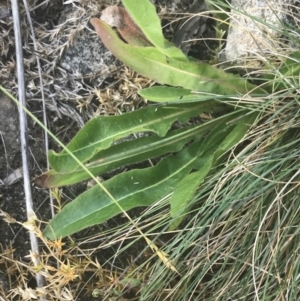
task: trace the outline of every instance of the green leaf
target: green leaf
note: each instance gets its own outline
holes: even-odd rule
[[[289,55],[289,56],[282,64],[279,68],[274,67],[274,74],[267,74],[265,77],[265,81],[270,81],[264,86],[271,91],[278,91],[290,89],[294,90],[294,87],[298,85],[298,81],[297,77],[299,76],[300,70],[300,51],[297,51]]]
[[[252,125],[257,115],[253,113],[245,116],[235,121],[237,124],[226,124],[220,125],[215,128],[202,143],[200,156],[202,159],[203,163],[199,170],[185,177],[176,187],[170,200],[171,212],[173,219],[169,229],[174,230],[182,222],[184,215],[189,209],[189,203],[196,190],[203,182],[205,178],[224,153],[237,144],[238,144]]]
[[[190,90],[178,87],[158,86],[153,86],[155,87],[146,88],[142,90],[139,91],[139,95],[140,95],[146,99],[157,102],[168,102],[177,100],[181,100],[183,102],[190,100],[195,100],[200,101],[202,96],[191,92]],[[204,100],[209,100],[213,98],[214,100],[214,96],[207,97],[207,94],[203,97],[207,99]]]
[[[82,128],[67,146],[70,151],[83,163],[89,160],[102,149],[106,149],[115,141],[120,138],[137,132],[152,131],[160,136],[164,136],[174,122],[179,121],[183,122],[196,115],[204,111],[209,111],[217,104],[213,102],[204,102],[197,104],[179,104],[168,106],[157,107],[153,106],[119,116],[99,116],[87,122],[83,129]],[[49,161],[52,168],[59,172],[69,172],[74,171],[79,165],[65,150],[58,154],[53,151],[49,151]]]
[[[221,117],[206,123],[169,132],[166,136],[162,137],[155,136],[138,138],[138,139],[127,141],[114,145],[107,149],[101,151],[91,158],[89,163],[84,166],[95,176],[99,175],[117,168],[142,161],[170,152],[178,152],[190,139],[198,139],[209,130],[222,123],[224,118]],[[89,179],[90,175],[81,167],[78,167],[75,171],[67,173],[62,173],[52,170],[46,172],[35,179],[35,183],[42,187],[50,188],[74,184],[81,181]]]
[[[120,174],[103,183],[104,187],[112,194],[124,211],[140,206],[149,206],[159,199],[172,192],[177,183],[193,169],[198,167],[197,159],[197,155],[199,148],[199,142],[195,142],[176,155],[167,157],[157,164],[156,166],[140,170],[134,170]],[[101,223],[116,215],[121,212],[119,208],[99,186],[95,186],[79,196],[73,201],[65,206],[50,222],[44,230],[44,235],[51,240],[69,235],[88,227]]]
[[[102,41],[105,45],[117,58],[140,74],[155,80],[162,84],[167,84],[173,86],[177,86],[196,91],[200,91],[204,93],[211,93],[214,95],[235,95],[239,93],[244,94],[256,88],[241,77],[230,74],[207,64],[199,62],[186,62],[167,57],[157,49],[153,47],[141,47],[131,46],[123,42],[111,28],[104,22],[98,19],[92,19],[91,22]]]
[[[155,6],[148,0],[140,0],[138,1],[134,0],[122,0],[124,6],[136,24],[142,31],[147,38],[159,51],[163,53],[168,57],[184,61],[188,61],[188,59],[182,51],[164,38],[161,25],[161,22],[156,12]]]
[[[249,128],[253,126],[254,122],[258,115],[257,113],[247,113],[236,121],[237,123],[233,129],[231,131],[225,138],[220,145],[214,155],[214,162],[217,162],[222,155],[234,146],[241,142],[241,141],[249,129]]]
[[[177,228],[184,218],[184,214],[188,211],[188,206],[189,202],[194,194],[199,185],[202,184],[205,178],[211,169],[213,161],[214,156],[212,154],[202,158],[203,164],[200,168],[200,170],[192,173],[186,176],[183,180],[178,183],[172,196],[170,200],[171,211],[170,212],[173,219],[171,224],[168,230],[172,231]]]
[[[225,106],[228,99],[228,96],[224,95],[219,95],[204,93],[197,93],[190,90],[178,87],[160,86],[155,86],[143,89],[139,91],[139,95],[140,95],[146,99],[155,102],[167,104],[170,102],[173,104],[184,103],[199,102],[203,101],[212,100],[222,102]]]

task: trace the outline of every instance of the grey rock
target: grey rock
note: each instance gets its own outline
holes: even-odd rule
[[[232,9],[230,15],[230,26],[227,39],[227,43],[225,51],[226,59],[232,61],[241,61],[245,59],[267,55],[269,53],[273,53],[281,48],[286,46],[281,38],[284,30],[288,26],[298,26],[299,14],[300,10],[299,6],[300,2],[299,0],[290,0],[286,1],[282,0],[232,0],[231,3]]]
[[[104,76],[108,74],[110,69],[109,67],[115,63],[115,58],[105,47],[95,33],[87,30],[84,30],[78,34],[74,41],[73,45],[65,52],[60,61],[60,65],[69,72],[78,73],[84,76],[92,74],[98,76]]]
[[[94,30],[87,28],[83,28],[77,31],[73,41],[64,52],[59,62],[60,66],[69,72],[75,74],[79,74],[83,76],[93,75],[99,79],[99,77],[103,79],[110,73],[111,69],[115,67],[118,63],[112,53],[108,51],[99,38],[96,34]],[[66,18],[72,18],[74,12],[72,8],[70,9],[65,9],[64,13],[61,19],[62,23]]]

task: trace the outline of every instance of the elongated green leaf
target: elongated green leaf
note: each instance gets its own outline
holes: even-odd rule
[[[267,74],[264,81],[269,82],[265,86],[270,92],[277,91],[285,90],[290,88],[294,89],[295,84],[299,84],[296,82],[300,72],[300,51],[297,51],[289,55],[289,56],[282,64],[279,68],[275,68],[276,71],[273,71],[272,74]]]
[[[67,146],[70,151],[83,163],[90,159],[101,150],[109,147],[113,142],[122,137],[125,137],[133,133],[147,131],[152,131],[160,136],[164,136],[172,124],[176,121],[185,121],[194,116],[204,111],[208,111],[215,106],[215,102],[203,102],[198,104],[178,104],[170,106],[158,107],[149,107],[119,116],[100,116],[89,121],[77,134]],[[49,155],[49,161],[52,168],[58,172],[67,172],[74,171],[79,165],[65,150],[58,154],[50,150]]]
[[[96,176],[114,169],[155,157],[168,152],[177,152],[190,140],[198,134],[199,129],[194,127],[187,129],[182,129],[169,133],[163,137],[154,136],[150,137],[144,137],[114,145],[100,152],[90,159],[90,163],[85,165],[92,174]],[[43,174],[34,181],[42,187],[51,188],[73,184],[90,178],[90,175],[80,167],[71,173],[61,173],[51,170]]]
[[[213,166],[217,163],[218,158],[235,145],[239,143],[253,123],[257,115],[253,113],[252,114],[246,115],[236,121],[237,125],[223,124],[224,130],[221,131],[222,126],[216,127],[206,140],[203,141],[201,149],[203,155],[199,154],[203,161],[203,164],[198,171],[188,175],[178,184],[170,200],[171,210],[171,215],[173,220],[170,226],[170,230],[174,230],[180,224],[189,208],[189,203],[197,188],[201,185]]]
[[[198,139],[209,130],[222,123],[224,118],[220,117],[209,122],[195,126],[184,128],[170,132],[166,136],[162,137],[153,136],[151,137],[143,137],[135,140],[123,142],[101,151],[91,158],[89,163],[85,165],[92,174],[96,176],[108,171],[130,164],[142,161],[148,159],[170,152],[178,152],[190,139]],[[51,188],[73,184],[90,178],[90,175],[80,167],[75,170],[75,171],[67,173],[60,173],[54,170],[48,171],[35,179],[35,183],[42,187]]]
[[[102,41],[109,50],[119,59],[127,65],[142,75],[146,76],[162,84],[167,84],[173,86],[178,86],[187,89],[209,93],[216,95],[235,95],[239,93],[245,94],[256,87],[240,77],[228,73],[204,63],[188,62],[184,62],[167,57],[157,49],[153,47],[139,47],[131,46],[123,42],[109,26],[104,22],[98,19],[92,19],[91,22]]]
[[[133,46],[139,46],[144,47],[153,46],[149,40],[146,37],[141,30],[132,19],[129,13],[124,8],[117,6],[110,6],[101,12],[101,20],[105,21],[109,25],[117,28],[119,33],[126,42]]]
[[[236,112],[236,114],[233,113],[233,114],[226,116],[228,118],[224,118],[224,120],[223,124],[220,124],[215,127],[206,137],[201,146],[201,153],[205,156],[208,154],[214,154],[222,143],[225,138],[231,131],[235,126],[234,119],[237,118],[239,113],[242,114],[243,110]]]
[[[136,24],[143,32],[147,38],[153,45],[163,48],[165,39],[163,35],[161,26],[161,22],[156,12],[155,6],[148,0],[141,0],[137,1],[131,0],[122,0],[123,5],[130,15],[133,20]]]
[[[300,59],[300,51],[295,51],[295,52],[289,55],[289,56],[279,69],[280,73],[284,76],[295,76],[299,75],[300,69],[300,63],[299,65]]]
[[[105,182],[104,185],[123,209],[128,210],[135,207],[142,206],[149,206],[159,199],[173,191],[177,183],[194,168],[198,167],[198,160],[197,155],[199,148],[199,141],[184,149],[178,155],[168,157],[164,159],[154,167],[147,168],[142,170],[134,170],[120,174]],[[50,222],[44,231],[44,235],[50,239],[64,237],[90,226],[101,223],[121,212],[120,209],[99,186],[95,186],[82,194],[73,201],[65,206]]]
[[[139,90],[139,95],[140,95],[146,99],[157,102],[167,102],[176,100],[180,99],[183,102],[187,101],[191,99],[193,100],[196,99],[199,101],[201,100],[201,96],[191,92],[190,90],[178,87],[159,86],[155,86],[153,87],[147,88],[140,91]],[[209,99],[204,99],[207,100],[214,98],[214,96],[210,96]],[[206,94],[204,97],[206,97],[207,98]]]
[[[213,129],[202,143],[198,154],[201,159],[202,165],[199,170],[193,173],[188,175],[180,181],[176,187],[172,196],[170,200],[170,210],[171,216],[173,220],[169,228],[170,230],[174,230],[181,223],[184,218],[184,214],[188,211],[191,198],[194,194],[196,190],[203,181],[210,171],[214,165],[215,161],[215,154],[218,150],[223,141],[231,131],[234,127],[234,124],[228,124],[229,118],[223,122],[224,123],[217,126]],[[230,117],[234,120],[234,115]]]
[[[146,99],[154,102],[167,104],[171,102],[172,104],[183,103],[199,102],[203,101],[212,100],[219,101],[225,104],[229,97],[225,95],[218,95],[206,93],[195,93],[190,90],[178,87],[160,86],[154,86],[152,87],[143,89],[139,91],[139,95],[140,95]]]
[[[241,116],[242,117],[234,122],[238,122],[237,123],[230,133],[228,134],[222,142],[217,150],[214,155],[214,163],[217,162],[220,157],[226,152],[241,141],[249,129],[253,124],[258,114],[256,113],[248,113],[247,115]]]
[[[161,22],[156,12],[155,6],[148,0],[138,0],[140,1],[132,0],[122,0],[124,6],[134,21],[143,32],[147,38],[156,48],[167,56],[173,58],[184,61],[188,61],[188,59],[182,51],[164,38],[162,31]]]
[[[182,221],[186,212],[188,212],[189,206],[189,202],[194,194],[199,185],[202,184],[205,178],[210,171],[211,170],[214,156],[213,154],[202,157],[203,164],[198,171],[192,173],[188,175],[179,182],[175,189],[170,201],[171,211],[171,215],[173,218],[172,222],[169,228],[170,232],[177,228]]]

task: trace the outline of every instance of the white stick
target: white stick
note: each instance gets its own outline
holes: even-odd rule
[[[26,113],[19,106],[20,133],[22,160],[23,169],[24,187],[25,194],[27,217],[29,221],[34,215],[32,199],[32,194],[30,180],[30,176],[28,164],[28,151],[27,122]],[[16,56],[17,68],[18,88],[19,100],[22,105],[26,107],[26,100],[24,74],[22,43],[20,22],[19,13],[18,0],[11,0],[13,17],[15,38]],[[39,253],[38,242],[37,238],[34,233],[30,232],[30,236],[31,248],[33,254],[37,255],[34,263],[35,265],[39,264]],[[37,287],[44,287],[44,279],[41,274],[37,273],[36,276],[37,283]],[[45,300],[42,296],[41,300]]]

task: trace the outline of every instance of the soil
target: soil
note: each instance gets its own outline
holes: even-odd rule
[[[34,50],[30,35],[24,7],[20,6],[24,46],[25,76],[28,108],[39,120],[43,120],[41,96],[41,87],[36,59],[36,54],[41,58],[43,85],[46,103],[48,128],[63,142],[67,143],[87,120],[100,114],[109,115],[133,110],[145,105],[144,101],[137,96],[138,87],[128,95],[121,92],[126,78],[132,81],[138,76],[127,69],[102,47],[101,54],[96,52],[96,46],[91,46],[91,39],[97,39],[88,23],[90,16],[99,16],[99,11],[105,6],[118,3],[120,1],[78,1],[74,4],[63,5],[63,1],[58,0],[47,2],[33,0],[28,2],[31,9],[31,17],[36,36],[38,51]],[[6,297],[10,290],[20,285],[19,273],[16,262],[30,265],[30,244],[28,232],[21,224],[27,220],[22,174],[21,170],[22,166],[19,133],[19,118],[17,106],[7,96],[0,92],[0,209],[2,213],[0,220],[0,296]],[[13,29],[13,24],[9,2],[0,0],[0,84],[16,97],[17,87]],[[30,169],[32,179],[47,169],[44,131],[36,124],[28,118],[29,153]],[[49,192],[32,184],[33,201],[35,213],[40,221],[47,221],[52,217],[49,202]],[[153,1],[161,12],[163,24],[167,24],[172,13],[185,12],[192,1],[158,1]],[[199,57],[203,60],[209,60],[209,47],[202,41],[192,46],[190,54]],[[86,188],[86,182],[63,189],[64,200],[72,199]],[[79,55],[76,51],[76,43],[83,45],[88,43],[88,49],[93,49],[93,56],[88,59]],[[115,248],[108,248],[104,254],[103,251],[93,254],[100,263],[105,263],[115,252]],[[35,288],[35,280],[28,270],[22,269],[23,277],[27,279],[28,287]],[[73,236],[75,240],[98,232],[103,225]],[[121,217],[108,222],[104,227],[109,228],[123,222]],[[145,245],[136,245],[131,257],[138,257]],[[99,65],[89,68],[81,62],[87,60],[89,65],[94,60]],[[204,34],[208,37],[213,35],[212,23]],[[58,150],[57,144],[50,140],[49,149]],[[166,26],[166,36],[171,39],[172,31]],[[16,223],[7,223],[8,218],[16,219]],[[10,300],[22,300],[17,295]],[[93,243],[84,247],[93,249]],[[113,95],[107,96],[108,87]],[[102,101],[96,96],[102,93]],[[81,281],[89,277],[88,272]],[[80,45],[80,52],[86,52]],[[131,211],[133,216],[139,212]],[[129,258],[124,258],[123,262],[127,262]],[[90,300],[85,294],[84,300]],[[145,78],[145,85],[150,82]],[[105,57],[99,58],[105,52]],[[83,300],[78,296],[76,300]],[[84,23],[83,28],[78,27]]]

